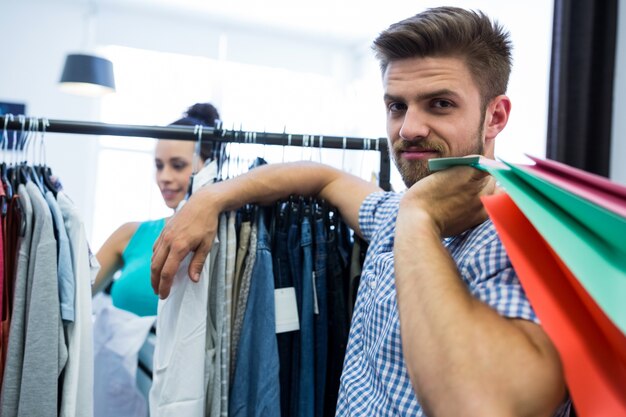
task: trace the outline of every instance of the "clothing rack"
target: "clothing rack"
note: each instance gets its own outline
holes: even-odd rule
[[[282,133],[256,132],[202,126],[201,130],[196,126],[152,126],[113,124],[98,122],[75,121],[51,119],[36,119],[40,122],[34,124],[34,129],[40,132],[119,136],[146,137],[161,139],[188,140],[209,140],[217,142],[231,142],[286,146],[297,146],[314,148],[328,148],[352,150],[379,151],[380,155],[380,162],[379,185],[383,190],[390,190],[390,170],[389,151],[386,138],[361,138],[338,136],[315,135]],[[22,131],[29,129],[33,130],[30,120],[34,118],[14,117],[3,115],[0,119],[0,129]]]

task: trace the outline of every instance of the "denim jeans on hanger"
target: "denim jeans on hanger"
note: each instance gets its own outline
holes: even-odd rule
[[[323,417],[327,364],[328,334],[328,318],[327,295],[326,273],[327,265],[327,231],[324,219],[324,210],[316,204],[316,208],[314,212],[314,224],[315,244],[314,257],[315,289],[317,305],[317,312],[314,316],[315,342],[314,341],[315,361],[315,417]]]
[[[287,239],[289,226],[289,211],[288,203],[284,202],[277,205],[273,218],[273,234],[272,238],[273,246],[273,251],[274,285],[276,289],[294,287],[292,274],[290,270],[289,263],[288,243]],[[286,417],[290,416],[291,402],[294,401],[292,395],[292,364],[293,342],[296,331],[277,334],[277,339],[280,367],[280,387],[281,409],[281,416]]]
[[[346,308],[351,305],[349,295],[349,285],[350,281],[349,270],[351,261],[352,253],[353,240],[351,235],[352,231],[344,221],[339,216],[337,225],[338,233],[338,248],[341,260],[341,263],[344,268],[344,274],[343,281],[346,304]]]
[[[302,313],[302,287],[301,270],[302,258],[300,240],[300,205],[298,199],[288,201],[289,226],[287,234],[289,265],[295,290],[299,321],[301,321]],[[291,400],[289,416],[299,417],[298,410],[299,402],[300,360],[301,330],[293,332],[292,346],[291,385]]]
[[[275,332],[274,286],[270,237],[266,223],[267,209],[259,208],[257,218],[257,236],[256,259],[252,272],[250,287],[239,344],[237,359],[229,402],[229,413],[230,417],[269,416],[280,416],[280,392],[278,350]]]
[[[300,229],[301,237],[300,241],[302,250],[302,273],[301,277],[302,287],[302,314],[300,320],[301,345],[300,350],[299,413],[299,417],[313,417],[315,400],[315,386],[314,382],[315,372],[314,327],[314,312],[313,275],[313,242],[311,222],[311,205],[303,200],[301,210],[302,216]]]
[[[335,211],[334,216],[328,220],[328,262],[327,277],[328,323],[328,342],[327,373],[324,406],[324,416],[331,417],[335,415],[340,380],[347,343],[350,325],[348,315],[344,282],[348,267],[347,254],[345,248],[345,236],[341,236],[342,232],[339,220]]]

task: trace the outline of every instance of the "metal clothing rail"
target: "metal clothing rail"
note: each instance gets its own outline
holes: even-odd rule
[[[386,138],[357,138],[353,137],[297,134],[241,131],[203,126],[201,132],[201,140],[208,140],[220,142],[231,142],[287,146],[295,146],[315,148],[332,148],[337,149],[379,151],[380,157],[379,186],[385,190],[390,190],[390,170],[389,151]],[[197,126],[150,126],[113,124],[97,122],[74,121],[50,119],[39,119],[38,130],[53,133],[66,133],[77,134],[146,137],[161,139],[188,140],[197,141],[200,133]],[[0,127],[9,130],[20,130],[29,129],[25,125],[30,118],[20,120],[16,117],[0,116]]]

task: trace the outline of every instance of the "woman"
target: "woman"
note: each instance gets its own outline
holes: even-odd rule
[[[166,219],[142,222],[130,222],[122,225],[107,239],[96,255],[101,267],[93,286],[93,294],[108,286],[116,272],[120,270],[120,275],[112,284],[111,293],[113,304],[117,307],[130,311],[140,316],[156,315],[158,300],[151,287],[150,276],[150,266],[153,244],[165,225]],[[159,140],[155,149],[156,180],[166,205],[172,209],[176,209],[178,205],[186,196],[194,164],[198,169],[210,158],[212,149],[211,142],[203,142],[199,157],[194,162],[194,141]],[[198,103],[189,108],[184,117],[172,123],[171,125],[201,125],[214,127],[219,117],[217,109],[209,103]]]

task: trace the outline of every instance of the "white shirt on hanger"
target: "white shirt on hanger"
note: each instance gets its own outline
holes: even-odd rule
[[[210,272],[218,251],[219,243],[216,239],[203,267],[200,279],[196,284],[188,278],[188,267],[192,254],[188,255],[181,264],[173,282],[168,298],[159,301],[158,306],[156,332],[157,337],[153,365],[153,380],[149,397],[150,417],[204,417],[208,374],[206,367],[212,364],[216,353],[214,347],[207,343],[207,323],[208,295]],[[215,162],[211,162],[195,176],[192,191],[196,191],[199,187],[214,180],[217,172]]]

